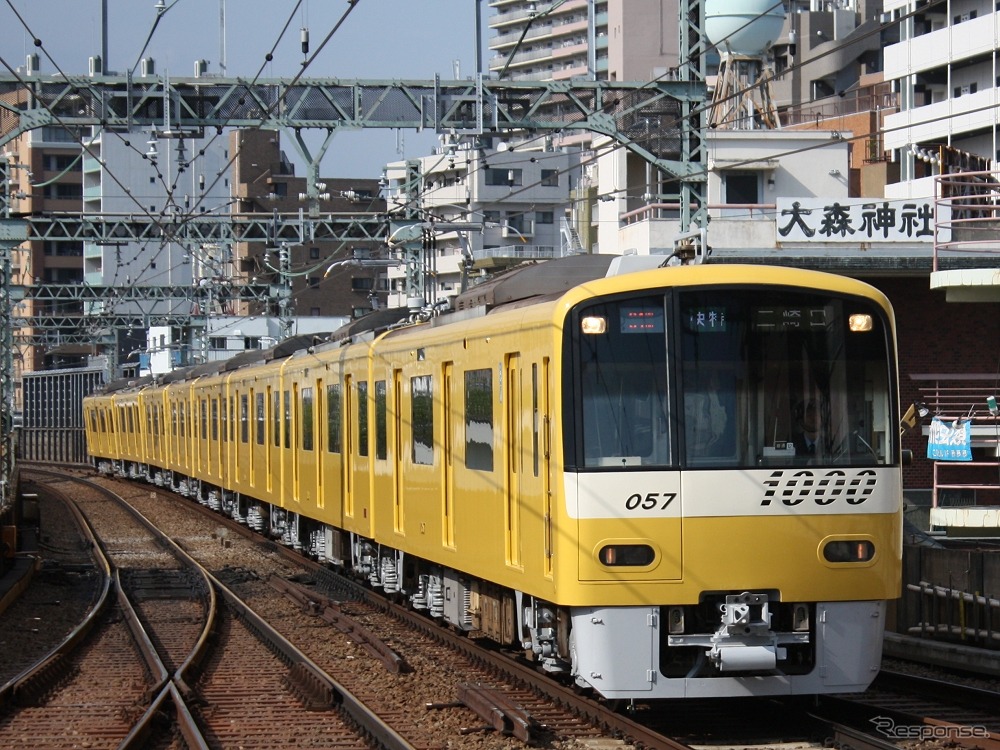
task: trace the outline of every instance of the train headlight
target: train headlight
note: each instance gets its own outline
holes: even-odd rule
[[[836,563],[862,563],[871,561],[874,557],[875,549],[874,544],[868,540],[834,540],[826,543],[823,547],[823,556],[826,561]]]
[[[618,544],[614,545],[606,545],[600,549],[598,557],[603,566],[611,567],[628,566],[642,567],[650,565],[655,557],[655,553],[651,546],[639,544]]]
[[[591,316],[582,317],[581,326],[582,333],[586,335],[597,335],[604,334],[607,330],[607,319],[602,316]]]
[[[873,317],[869,314],[850,314],[848,321],[849,329],[853,332],[864,332],[871,331],[873,327]]]

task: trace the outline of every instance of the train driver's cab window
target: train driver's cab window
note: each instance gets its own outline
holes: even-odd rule
[[[583,466],[589,468],[651,467],[668,465],[671,460],[671,446],[668,412],[667,346],[664,301],[663,296],[652,296],[592,306],[581,311],[578,317],[579,333],[579,376],[580,380]]]
[[[684,464],[691,468],[795,466],[870,466],[891,463],[895,455],[891,414],[892,392],[891,347],[883,314],[869,301],[835,297],[822,292],[756,288],[692,290],[679,294],[680,362]]]

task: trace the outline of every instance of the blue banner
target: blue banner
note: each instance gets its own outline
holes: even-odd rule
[[[930,427],[927,454],[929,459],[941,461],[972,461],[971,438],[971,426],[969,421],[946,422],[937,417],[933,417]]]

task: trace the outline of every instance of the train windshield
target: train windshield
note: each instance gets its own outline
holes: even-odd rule
[[[577,400],[573,423],[567,423],[567,459],[582,468],[671,467],[714,468],[814,465],[868,466],[890,464],[896,459],[893,435],[891,344],[883,311],[870,301],[787,289],[762,287],[753,289],[709,288],[603,302],[578,310],[573,387],[568,390]]]

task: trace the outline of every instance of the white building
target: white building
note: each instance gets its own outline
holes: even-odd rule
[[[193,215],[226,215],[230,202],[226,139],[214,137],[192,138],[159,138],[147,132],[100,132],[85,141],[83,161],[83,213],[108,217],[133,215],[148,216],[167,225]],[[224,269],[208,269],[224,260],[218,248],[189,247],[178,243],[156,241],[144,243],[125,242],[110,244],[84,243],[84,282],[91,285],[123,287],[191,285],[201,278],[219,275]],[[181,299],[146,309],[159,313],[189,311],[191,305]],[[136,312],[133,306],[120,312]]]
[[[997,109],[1000,104],[1000,88],[997,75],[1000,64],[1000,17],[993,4],[984,0],[960,0],[928,5],[917,0],[884,0],[884,11],[900,23],[900,42],[884,49],[884,75],[886,80],[897,81],[901,111],[886,118],[885,144],[900,162],[900,181],[886,187],[886,197],[925,197],[934,195],[933,176],[938,170],[933,160],[938,146],[946,145],[993,161],[998,155]]]
[[[452,143],[439,147],[433,155],[408,162],[395,162],[386,167],[387,188],[385,194],[388,210],[395,221],[440,226],[432,231],[434,246],[427,258],[422,298],[430,303],[461,292],[464,274],[476,274],[529,259],[547,259],[582,250],[570,237],[568,218],[571,191],[577,186],[579,153],[551,149],[543,139],[532,151],[526,144],[487,151],[475,148],[469,143]],[[388,269],[390,286],[389,307],[408,306],[405,281],[408,270],[401,264]],[[390,247],[397,249],[403,244],[391,236]]]

